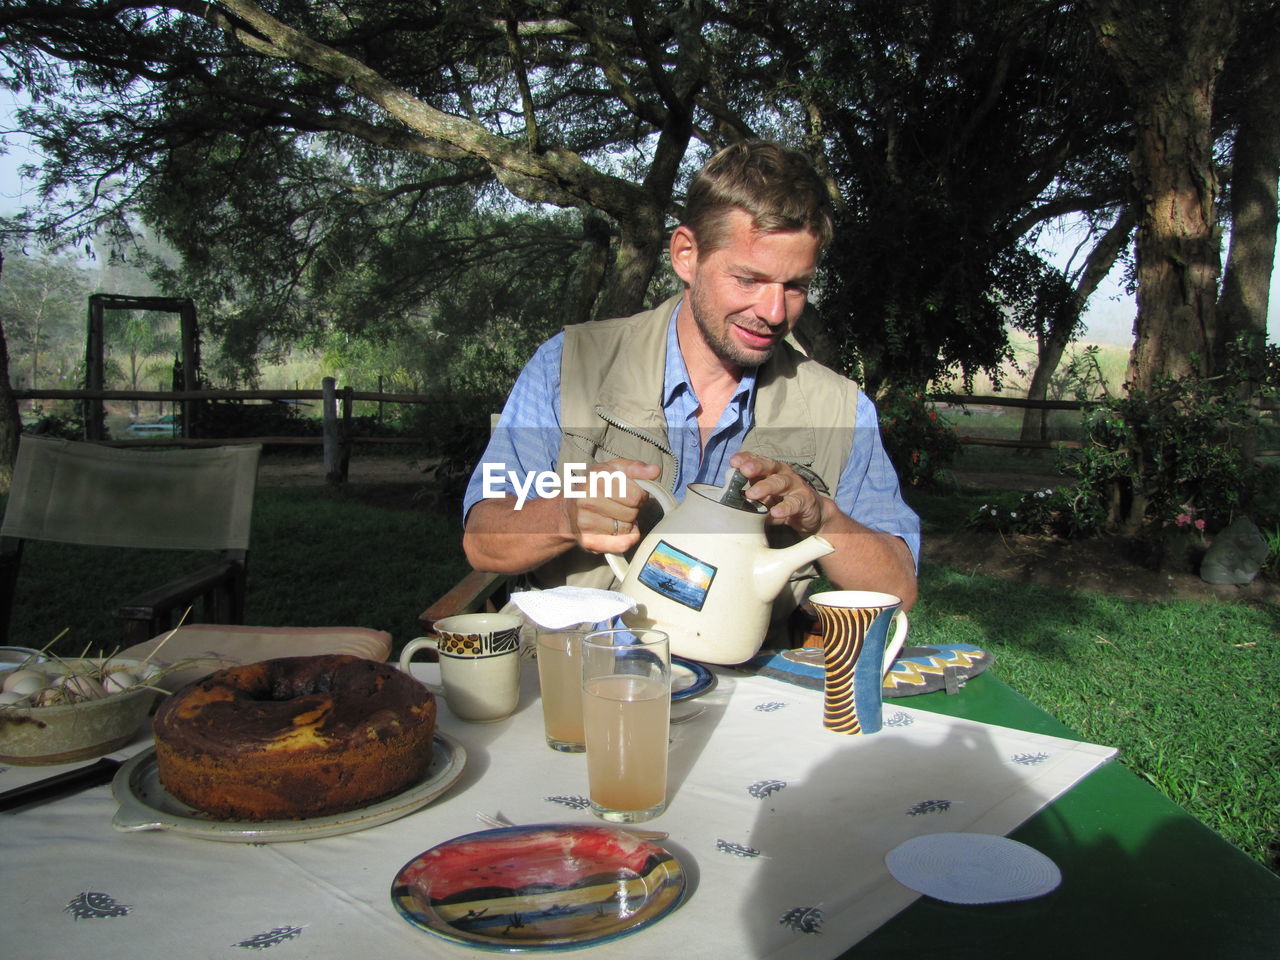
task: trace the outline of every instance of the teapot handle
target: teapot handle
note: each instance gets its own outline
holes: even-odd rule
[[[665,515],[675,511],[679,505],[673,496],[664,489],[648,480],[640,479],[635,479],[631,481],[637,484],[651,496],[657,500]],[[604,557],[616,578],[620,582],[624,580],[628,571],[628,562],[619,554],[605,553]]]

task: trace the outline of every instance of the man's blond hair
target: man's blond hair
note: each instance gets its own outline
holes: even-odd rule
[[[732,144],[718,151],[694,177],[689,189],[682,222],[696,237],[699,260],[726,243],[727,219],[732,209],[742,210],[751,216],[755,229],[762,232],[805,230],[817,237],[822,250],[830,243],[834,230],[830,199],[825,185],[805,153],[770,141],[748,140]]]

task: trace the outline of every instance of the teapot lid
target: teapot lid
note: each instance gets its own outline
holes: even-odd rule
[[[743,491],[750,481],[736,468],[731,468],[726,473],[726,480],[717,501],[721,504],[736,509],[754,513],[759,511],[759,506],[745,497]]]

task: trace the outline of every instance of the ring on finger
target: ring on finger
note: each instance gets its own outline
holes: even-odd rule
[[[615,518],[613,518],[613,535],[618,535],[620,531],[620,526],[619,521]]]

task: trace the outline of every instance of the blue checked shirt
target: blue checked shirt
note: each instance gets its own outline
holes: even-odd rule
[[[558,333],[539,347],[517,379],[483,457],[472,475],[464,498],[463,517],[484,494],[484,464],[500,464],[503,478],[509,470],[521,477],[556,468],[560,442],[560,379],[563,333]],[[678,461],[673,495],[682,500],[687,484],[698,482],[722,485],[730,457],[741,448],[742,439],[751,427],[756,382],[754,370],[747,370],[703,450],[696,418],[699,406],[678,346],[674,311],[668,326],[663,405],[668,427],[668,440]],[[856,436],[833,498],[840,510],[868,528],[902,537],[919,563],[920,529],[918,517],[902,500],[897,476],[882,446],[874,403],[860,391],[858,403]],[[506,480],[496,487],[506,493],[516,493]],[[537,497],[536,490],[529,490],[528,497]]]

